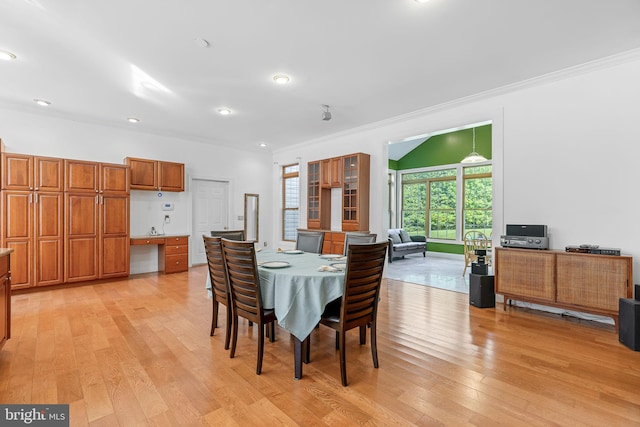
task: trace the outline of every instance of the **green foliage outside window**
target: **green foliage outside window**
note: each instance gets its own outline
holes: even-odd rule
[[[463,230],[462,235],[468,230],[479,230],[490,236],[492,228],[492,192],[491,165],[463,167],[463,200],[463,207],[456,206],[456,169],[447,169],[432,171],[409,173],[402,176],[403,187],[402,192],[402,226],[411,235],[426,235],[431,238],[455,240],[457,219],[460,213],[463,217]]]

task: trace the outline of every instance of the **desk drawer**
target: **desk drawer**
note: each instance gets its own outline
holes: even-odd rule
[[[176,254],[172,255],[165,255],[165,273],[170,273],[186,271],[188,270],[188,254]]]
[[[167,255],[182,254],[188,254],[188,245],[182,245],[170,243],[166,243],[165,250]]]
[[[133,238],[129,241],[131,245],[161,245],[165,243],[165,239],[163,238]]]
[[[167,237],[166,240],[166,245],[188,245],[188,236],[181,236],[177,237]]]

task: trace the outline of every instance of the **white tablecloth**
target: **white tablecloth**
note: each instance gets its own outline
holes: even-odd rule
[[[344,271],[335,272],[323,271],[318,271],[320,266],[329,266],[335,262],[345,263],[346,259],[338,260],[327,260],[316,254],[308,253],[296,254],[278,253],[274,251],[263,250],[257,253],[257,260],[259,264],[270,261],[286,261],[291,265],[284,268],[274,268],[258,267],[264,308],[274,309],[279,325],[290,332],[301,341],[305,339],[316,326],[326,305],[330,302],[342,296],[344,287]],[[207,288],[210,289],[209,277],[207,274]]]

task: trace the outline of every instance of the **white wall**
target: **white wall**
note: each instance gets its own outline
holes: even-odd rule
[[[386,184],[387,162],[386,147],[387,141],[398,141],[411,136],[486,120],[492,120],[494,180],[494,238],[504,233],[505,223],[535,223],[548,224],[551,248],[563,250],[566,245],[588,243],[621,248],[623,253],[634,256],[635,282],[640,276],[640,245],[637,228],[640,210],[640,199],[637,188],[637,160],[640,156],[640,118],[638,104],[640,97],[640,51],[634,51],[539,79],[379,123],[373,126],[319,140],[311,141],[274,153],[274,161],[281,162],[300,157],[302,166],[301,201],[306,199],[306,161],[359,152],[369,153],[372,157],[371,178],[371,231],[385,236]],[[306,207],[301,204],[301,227],[306,225]],[[274,224],[275,236],[281,235],[278,222]],[[274,171],[274,184],[279,182],[278,171]],[[276,200],[273,206],[279,206],[281,200]]]
[[[243,221],[236,219],[244,214],[244,193],[255,193],[260,195],[260,242],[269,241],[271,232],[273,190],[269,184],[272,173],[271,153],[253,153],[171,137],[166,137],[118,128],[101,126],[7,109],[0,109],[0,137],[5,145],[5,151],[9,152],[113,163],[122,163],[126,156],[180,162],[185,164],[186,191],[179,193],[163,192],[161,200],[155,192],[131,191],[131,235],[146,234],[152,225],[161,230],[164,211],[160,211],[160,200],[174,202],[175,208],[170,213],[172,222],[163,229],[168,234],[191,234],[191,196],[189,185],[191,177],[228,181],[230,186],[229,227],[235,229],[244,227]],[[157,270],[157,248],[135,248],[132,252],[131,274]]]

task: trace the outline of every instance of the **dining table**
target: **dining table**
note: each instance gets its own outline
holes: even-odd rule
[[[346,265],[346,257],[341,254],[320,254],[304,252],[299,250],[257,250],[256,254],[263,308],[274,309],[279,326],[291,333],[294,340],[294,379],[302,379],[303,345],[318,323],[327,304],[343,296]],[[209,275],[207,275],[207,289],[211,288]]]

